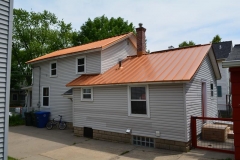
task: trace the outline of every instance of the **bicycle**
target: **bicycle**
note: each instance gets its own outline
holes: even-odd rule
[[[54,127],[52,126],[57,126],[58,124],[58,128],[61,130],[62,130],[66,129],[67,125],[66,122],[62,121],[62,116],[61,115],[57,115],[60,116],[60,120],[59,121],[55,121],[54,117],[53,120],[49,121],[46,126],[47,129],[50,130]]]

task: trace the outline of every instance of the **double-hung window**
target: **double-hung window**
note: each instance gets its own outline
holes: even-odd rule
[[[148,86],[129,86],[129,116],[137,116],[150,117],[148,101]]]
[[[81,100],[84,101],[93,101],[93,89],[91,88],[82,88],[82,91],[81,94],[82,92],[81,96]]]
[[[211,93],[211,97],[215,96],[214,95],[213,83],[211,83],[210,86]]]
[[[49,98],[50,100],[49,93],[49,87],[43,87],[42,92],[42,106],[45,107],[49,107]]]
[[[57,63],[55,62],[51,62],[50,65],[50,77],[56,77],[57,75]]]
[[[78,74],[85,73],[86,69],[86,57],[78,57],[76,60],[76,73]]]

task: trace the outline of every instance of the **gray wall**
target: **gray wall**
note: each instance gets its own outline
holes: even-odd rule
[[[218,60],[217,62],[218,62],[219,69],[221,73],[222,78],[219,80],[217,80],[217,86],[221,86],[222,88],[222,97],[218,97],[218,110],[226,110],[226,95],[229,94],[229,69],[227,68],[222,68],[222,60]]]
[[[70,88],[66,87],[66,84],[78,77],[81,75],[77,74],[76,73],[76,58],[80,56],[86,56],[86,74],[100,73],[100,52],[96,52],[94,53],[88,53],[83,55],[81,54],[58,59],[45,61],[40,63],[34,64],[34,67],[41,66],[41,84],[40,92],[41,90],[40,96],[42,96],[42,88],[43,86],[50,87],[50,104],[49,108],[43,107],[41,107],[41,110],[50,111],[53,118],[54,117],[58,117],[59,114],[62,115],[64,120],[70,122],[72,122],[72,104],[71,100],[67,98],[62,96],[63,93],[70,89]],[[33,74],[34,80],[33,78],[32,101],[32,105],[36,110],[37,108],[39,88],[39,68],[34,68],[33,70]],[[53,61],[57,61],[57,77],[50,77],[50,62],[52,62]],[[42,98],[40,98],[41,103],[42,105]]]
[[[119,61],[124,59],[128,56],[132,55],[136,55],[137,52],[135,47],[132,44],[129,39],[127,39],[119,43],[113,47],[107,48],[107,49],[102,51],[101,57],[102,67],[102,73],[103,73],[109,69],[113,66],[117,64]]]
[[[202,80],[206,81],[207,95],[207,116],[210,117],[217,117],[217,85],[215,75],[209,56],[207,55],[201,65],[191,82],[186,84],[186,107],[187,115],[186,119],[187,123],[187,140],[190,140],[190,117],[193,116],[202,116],[202,109],[201,92]],[[212,81],[214,85],[214,95],[215,96],[211,97],[210,85]],[[200,128],[199,127],[198,132],[200,132]],[[199,123],[200,125],[200,121],[198,121]]]
[[[0,3],[0,159],[7,159],[7,155],[8,155],[7,151],[8,147],[7,143],[8,135],[8,128],[9,106],[9,101],[10,101],[9,97],[10,91],[9,92],[10,84],[10,77],[11,69],[10,71],[11,63],[11,56],[12,34],[12,24],[13,0],[1,0]]]
[[[94,87],[93,92],[94,98],[92,102],[84,102],[80,100],[81,94],[81,88],[74,88],[73,106],[73,110],[74,120],[73,125],[77,127],[91,127],[94,129],[116,132],[121,133],[125,133],[127,128],[132,128],[132,135],[139,135],[149,137],[156,137],[155,134],[156,131],[160,131],[162,135],[158,138],[180,141],[185,141],[186,135],[184,111],[185,111],[184,104],[183,84],[165,84],[161,85],[149,85],[149,96],[150,114],[150,118],[146,118],[134,117],[128,116],[128,108],[127,87],[126,85],[118,86],[110,86]]]

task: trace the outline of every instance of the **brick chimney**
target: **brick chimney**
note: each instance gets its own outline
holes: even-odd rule
[[[144,24],[140,23],[139,24],[139,28],[136,28],[137,36],[137,56],[139,57],[146,53],[146,46],[145,37],[145,33],[146,29],[143,27],[141,26]]]

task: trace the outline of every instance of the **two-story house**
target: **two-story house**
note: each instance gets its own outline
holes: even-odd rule
[[[212,44],[213,48],[217,61],[222,77],[220,80],[217,80],[217,88],[218,106],[218,110],[223,111],[228,110],[228,106],[230,98],[229,95],[229,69],[227,68],[223,68],[222,66],[222,62],[225,61],[232,49],[232,41],[227,41],[223,42],[215,43]]]
[[[197,116],[204,116],[217,117],[217,81],[221,76],[211,44],[199,45],[189,47],[158,51],[146,54],[145,33],[146,29],[141,25],[136,29],[137,35],[130,33],[83,45],[65,49],[50,53],[27,62],[33,66],[32,106],[41,110],[49,110],[52,116],[63,115],[64,120],[73,123],[75,136],[85,136],[97,139],[129,143],[151,147],[161,148],[184,151],[189,150],[191,137],[190,134],[190,118],[192,115]]]

